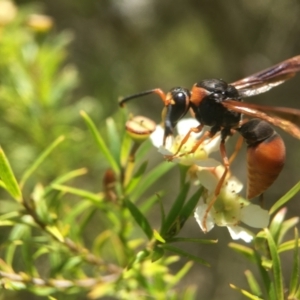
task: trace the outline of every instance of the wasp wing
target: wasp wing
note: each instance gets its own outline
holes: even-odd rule
[[[241,97],[248,97],[260,94],[266,92],[276,86],[281,84],[292,77],[298,72],[300,71],[300,55],[291,58],[286,60],[262,71],[256,73],[250,76],[240,80],[231,83],[238,91]]]
[[[279,107],[265,106],[236,101],[227,99],[221,102],[223,106],[230,110],[234,111],[253,117],[259,118],[264,120],[272,124],[281,128],[290,134],[300,140],[300,110],[291,108]]]

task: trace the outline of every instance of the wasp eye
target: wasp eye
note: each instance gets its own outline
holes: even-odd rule
[[[180,92],[176,94],[173,99],[176,101],[174,102],[182,102],[186,100],[186,95],[184,93]]]
[[[177,105],[184,104],[188,103],[188,102],[190,98],[190,93],[187,89],[181,88],[175,88],[171,91],[172,95],[172,98]]]

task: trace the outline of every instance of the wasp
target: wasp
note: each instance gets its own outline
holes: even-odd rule
[[[221,136],[220,151],[225,170],[216,188],[215,195],[217,197],[229,171],[229,160],[226,153],[225,139],[237,131],[247,143],[247,168],[248,172],[247,199],[251,199],[262,194],[275,180],[281,171],[285,161],[285,146],[281,137],[273,128],[271,124],[279,127],[296,138],[300,140],[300,110],[293,108],[266,106],[243,102],[243,98],[254,96],[266,92],[293,77],[300,69],[300,54],[245,78],[229,84],[220,79],[206,79],[194,84],[191,90],[177,86],[166,93],[158,88],[146,91],[126,97],[119,102],[120,106],[132,99],[151,94],[158,94],[164,104],[162,115],[164,126],[164,132],[163,145],[165,145],[167,137],[172,135],[178,121],[190,110],[199,123],[198,127],[191,128],[181,142],[177,151],[169,160],[175,157],[186,142],[192,132],[198,133],[202,131],[205,126],[209,126],[209,130],[204,133],[187,154],[195,152],[205,139],[214,137],[219,132]],[[212,208],[213,200],[208,207],[207,212]],[[244,119],[243,114],[251,118],[252,119]]]

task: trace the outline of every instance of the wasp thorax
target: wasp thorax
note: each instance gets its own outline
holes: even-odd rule
[[[220,98],[224,99],[229,98],[236,99],[240,98],[238,92],[234,86],[228,84],[224,81],[220,79],[207,79],[201,81],[195,84],[197,85],[194,86],[199,87],[205,89],[205,90],[210,93],[207,94],[212,95],[216,98]]]

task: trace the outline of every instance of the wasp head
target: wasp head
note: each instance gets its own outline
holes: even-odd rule
[[[165,144],[166,138],[171,135],[173,135],[174,129],[178,121],[186,114],[190,107],[190,99],[191,95],[188,89],[179,87],[175,87],[170,90],[166,95],[165,106],[162,112],[162,118],[164,126],[164,139],[163,144]]]

